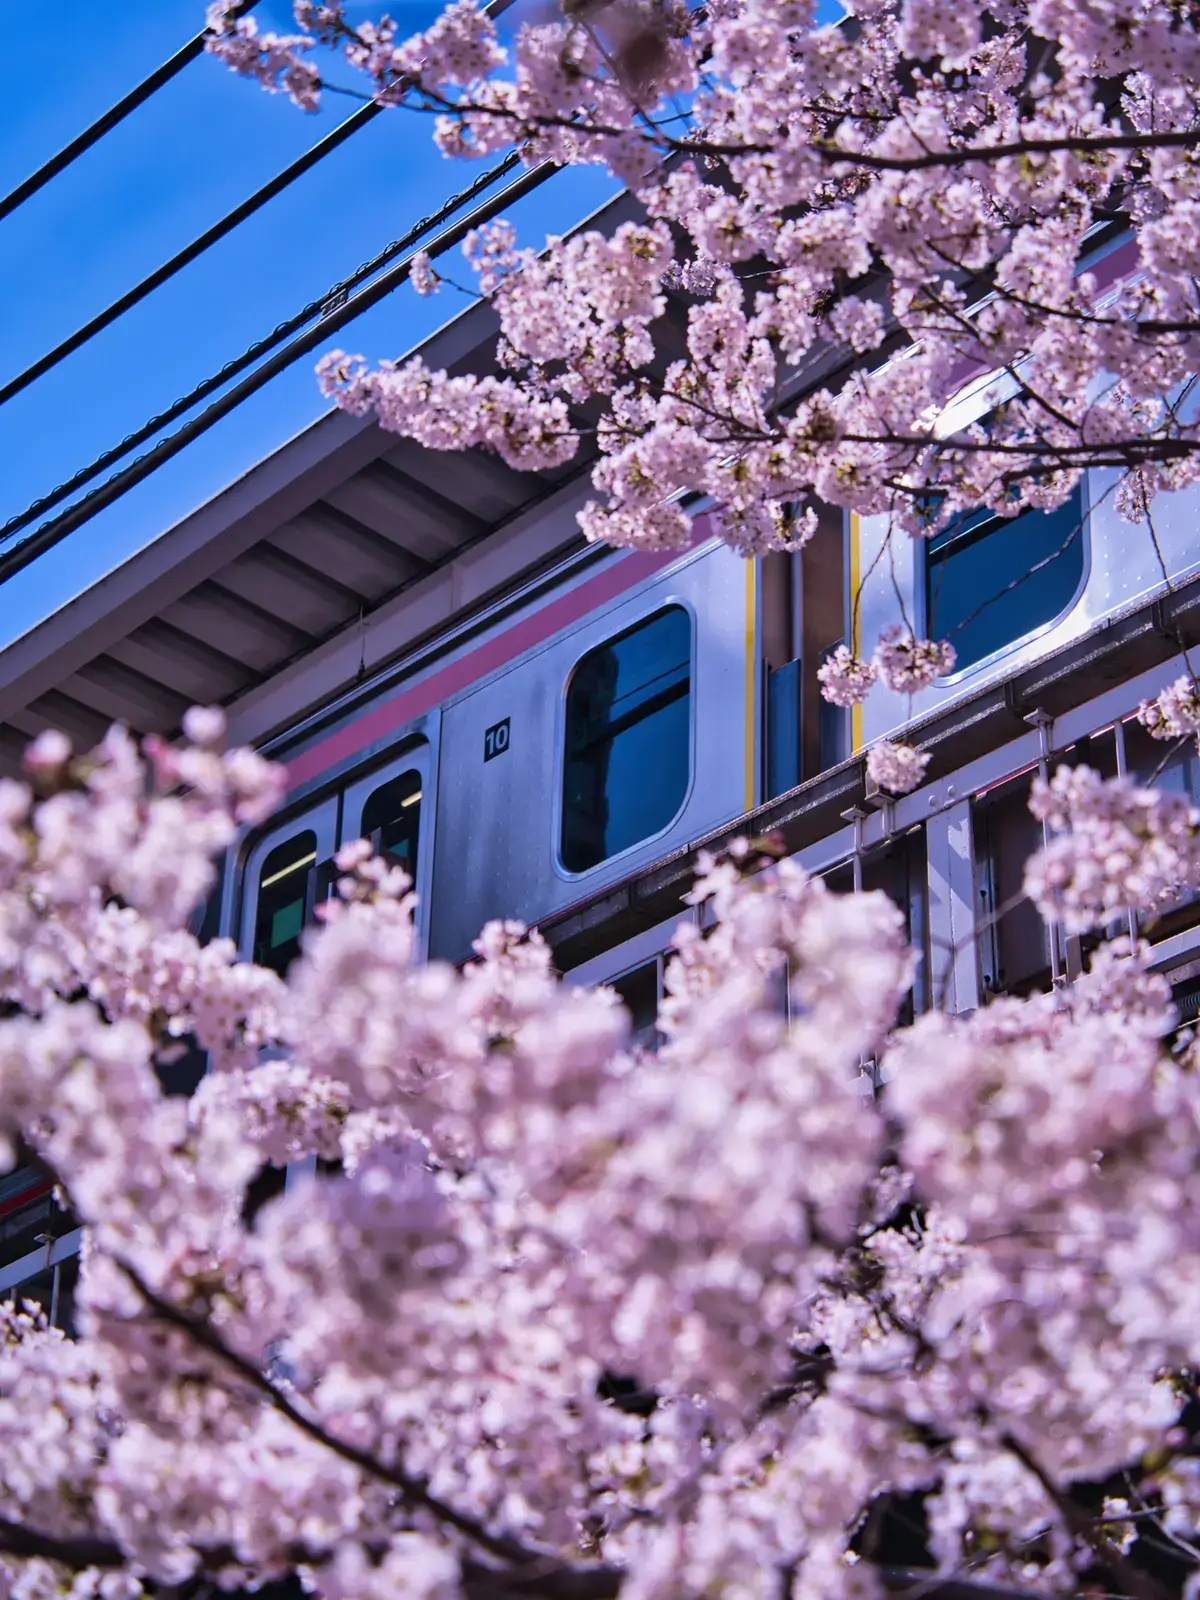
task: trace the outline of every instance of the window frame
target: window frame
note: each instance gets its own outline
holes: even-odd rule
[[[614,863],[625,861],[666,837],[687,811],[695,789],[697,761],[697,655],[698,621],[694,605],[682,595],[670,593],[646,596],[638,615],[616,628],[610,615],[599,622],[606,630],[574,655],[563,676],[557,704],[551,816],[551,856],[555,873],[566,882],[581,882],[612,867]],[[588,867],[576,871],[563,861],[563,828],[565,817],[565,788],[567,753],[567,710],[571,685],[580,664],[596,651],[621,640],[672,609],[686,613],[689,628],[688,681],[688,768],[686,781],[679,806],[663,826]]]
[[[260,877],[264,863],[273,850],[298,833],[310,831],[316,836],[316,867],[333,856],[337,847],[338,796],[332,795],[322,801],[296,811],[284,818],[273,818],[270,825],[259,835],[243,860],[240,871],[241,897],[237,922],[237,943],[242,960],[253,961],[255,925],[257,919]]]

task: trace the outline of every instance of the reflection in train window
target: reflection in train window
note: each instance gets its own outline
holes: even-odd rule
[[[48,1240],[58,1238],[78,1225],[72,1214],[58,1203],[52,1177],[32,1159],[24,1143],[19,1141],[17,1153],[20,1165],[0,1179],[0,1263],[9,1262],[32,1252]]]
[[[410,876],[415,878],[418,856],[422,793],[422,776],[417,770],[409,770],[373,791],[364,804],[361,821],[361,836],[374,842],[378,850],[394,858]]]
[[[955,518],[928,542],[926,557],[926,633],[930,638],[949,640],[956,650],[958,669],[968,667],[1056,618],[1071,604],[1084,573],[1085,541],[1082,497],[1078,488],[1062,506],[1051,512],[1033,511],[1008,519],[986,510]]]
[[[688,787],[690,760],[691,621],[687,611],[677,606],[665,610],[584,656],[573,671],[567,694],[561,854],[563,864],[569,871],[584,871],[665,828],[679,811]]]
[[[262,865],[259,879],[254,932],[253,961],[283,975],[299,953],[300,937],[305,922],[309,872],[316,865],[317,847],[316,834],[306,829],[282,843],[269,853]]]

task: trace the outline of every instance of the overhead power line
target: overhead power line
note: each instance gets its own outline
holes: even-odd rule
[[[0,553],[0,583],[13,576],[156,470],[282,371],[381,300],[409,278],[412,257],[401,261],[356,293],[347,292],[448,219],[516,165],[520,157],[514,152],[421,222],[324,297],[305,308],[127,439],[0,529],[0,541],[29,524],[37,516],[189,410],[323,310],[327,312],[314,327],[294,338],[190,421],[5,553]],[[559,168],[550,161],[529,170],[439,234],[428,247],[430,256],[439,255],[548,180]]]
[[[12,379],[0,386],[0,406],[15,397],[152,293],[302,176],[378,115],[383,108],[378,102],[363,106],[311,148],[146,277]]]
[[[480,176],[474,183],[362,265],[355,272],[291,316],[176,401],[0,527],[0,544],[7,540],[111,466],[198,405],[319,316],[322,320],[314,332],[314,344],[324,338],[323,330],[335,325],[334,317],[350,293],[428,232],[511,170],[519,158],[514,153]]]
[[[0,220],[4,219],[41,189],[166,84],[203,52],[209,31],[205,29],[190,41],[15,188],[0,201]],[[252,9],[258,0],[242,0],[233,13],[240,16]]]
[[[379,101],[368,102],[260,188],[125,293],[0,388],[0,406],[15,397],[156,290],[264,206],[370,122],[385,108]],[[28,195],[22,192],[54,175],[49,164],[0,205],[0,218]],[[154,75],[161,84],[175,61],[202,48],[206,34],[202,34]],[[509,9],[515,0],[491,0],[483,9],[493,19]],[[109,127],[133,106],[129,96],[107,115]],[[99,137],[106,119],[102,119],[79,138]],[[54,160],[64,163],[79,152],[71,145]],[[132,94],[141,96],[154,79],[148,79]],[[259,0],[248,0],[239,10],[248,11]]]

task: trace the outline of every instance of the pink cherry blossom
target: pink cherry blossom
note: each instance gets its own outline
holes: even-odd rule
[[[43,1162],[86,1232],[72,1341],[17,1305],[0,1311],[0,1573],[12,1594],[132,1600],[146,1587],[211,1576],[242,1587],[295,1573],[323,1594],[456,1594],[483,1565],[605,1594],[690,1595],[696,1585],[774,1596],[782,1563],[806,1597],[883,1595],[881,1556],[855,1541],[867,1508],[889,1491],[921,1500],[930,1562],[1032,1595],[1138,1547],[1140,1501],[1157,1495],[1165,1530],[1193,1542],[1200,1506],[1181,1397],[1167,1377],[1200,1361],[1200,1113],[1192,1044],[1163,1050],[1175,1014],[1148,946],[1113,942],[1069,989],[895,1026],[915,966],[899,911],[883,894],[838,895],[760,842],[702,859],[690,900],[704,919],[677,928],[653,1054],[629,1050],[627,1018],[612,991],[561,986],[544,941],[513,921],[488,925],[463,971],[417,960],[409,879],[359,841],[339,851],[337,892],[284,982],[186,934],[184,889],[277,780],[248,752],[217,753],[218,718],[188,717],[205,744],[137,748],[120,732],[82,759],[60,744],[37,774],[44,795],[12,783],[0,795],[5,1017],[0,1019],[0,1137]],[[1053,916],[1106,918],[1114,905],[1199,873],[1191,812],[1172,797],[1065,768],[1033,796],[1052,841],[1030,872]],[[190,1101],[163,1097],[154,1067],[183,1033],[200,1039],[216,1067]],[[1113,1546],[1062,1510],[1071,1485],[1117,1472],[1128,1491],[1110,1498]],[[316,1158],[340,1172],[294,1174],[283,1195],[247,1211],[256,1171]],[[924,764],[917,752],[879,745],[898,783]]]
[[[907,794],[920,783],[930,756],[906,744],[883,741],[872,746],[867,754],[867,768],[870,778],[882,789],[896,795]]]
[[[848,647],[842,643],[816,671],[822,688],[823,698],[832,704],[845,708],[861,703],[878,677],[879,669],[875,663],[856,658]]]
[[[947,641],[916,640],[912,633],[900,625],[891,625],[883,631],[874,657],[879,675],[890,689],[899,693],[914,693],[927,687],[937,679],[953,670],[957,654]]]

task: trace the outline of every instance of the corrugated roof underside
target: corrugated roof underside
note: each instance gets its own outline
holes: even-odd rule
[[[404,440],[169,603],[146,621],[0,725],[0,770],[16,770],[26,742],[47,726],[61,728],[83,749],[95,743],[113,720],[124,720],[138,732],[174,733],[188,705],[230,702],[502,525],[578,469],[578,463],[554,473],[515,473],[492,455],[433,453]]]

